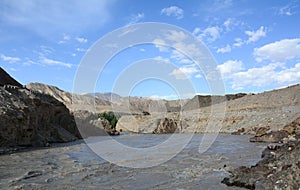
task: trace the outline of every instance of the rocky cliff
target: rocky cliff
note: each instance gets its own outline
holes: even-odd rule
[[[5,82],[5,86],[0,87],[0,147],[23,146],[43,146],[49,143],[60,142],[66,142],[75,140],[80,138],[73,115],[72,116],[64,104],[58,101],[53,97],[18,87],[21,85],[15,86],[10,82],[8,86]],[[8,74],[2,72],[0,77],[8,79],[11,78]]]

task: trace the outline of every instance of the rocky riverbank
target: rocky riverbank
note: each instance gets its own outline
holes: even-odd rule
[[[255,165],[250,167],[241,166],[228,172],[231,173],[230,177],[224,178],[222,182],[229,186],[235,186],[242,187],[250,189],[300,189],[300,157],[299,159],[300,152],[300,117],[288,125],[284,126],[282,130],[276,131],[267,132],[263,134],[256,134],[256,136],[250,139],[253,142],[273,142],[262,152],[262,160]]]

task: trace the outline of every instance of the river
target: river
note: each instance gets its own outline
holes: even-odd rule
[[[114,152],[113,150],[107,154],[116,154],[119,162],[114,163],[144,163],[144,167],[149,163],[148,167],[143,168],[139,167],[135,168],[120,166],[109,162],[95,154],[83,140],[62,144],[55,144],[48,148],[37,149],[13,153],[0,156],[0,189],[112,189],[202,189],[240,189],[238,188],[228,187],[219,182],[228,175],[227,168],[236,167],[242,165],[253,165],[259,160],[265,144],[248,143],[249,136],[238,136],[220,134],[209,149],[202,153],[198,151],[203,135],[196,134],[180,153],[165,162],[161,159],[161,155],[165,155],[170,156],[163,151],[155,157],[150,158],[143,153],[144,157],[132,157],[129,152],[125,151]],[[137,148],[144,148],[153,147],[160,144],[170,138],[170,135],[155,135],[149,134],[139,135],[127,134],[113,137],[113,139],[127,146]],[[109,149],[112,140],[107,137],[93,137],[88,140],[100,143]],[[155,160],[158,165],[152,166],[149,162]],[[177,133],[176,138],[181,139],[182,135]]]

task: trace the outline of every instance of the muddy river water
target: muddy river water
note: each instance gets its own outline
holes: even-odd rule
[[[239,188],[228,187],[219,182],[228,175],[227,168],[236,167],[242,165],[253,165],[259,160],[265,144],[248,143],[249,136],[242,136],[226,135],[220,134],[209,149],[203,153],[199,153],[198,149],[203,135],[194,135],[192,139],[182,151],[174,157],[165,162],[155,166],[143,168],[135,168],[120,166],[113,163],[109,162],[95,154],[83,140],[64,144],[57,144],[53,145],[49,148],[38,149],[3,155],[0,156],[0,189],[106,189],[214,189],[237,189]],[[127,146],[136,148],[147,147],[152,147],[163,142],[171,136],[169,135],[139,135],[127,134],[118,136],[113,138],[119,142]],[[138,163],[142,158],[145,164],[148,163],[147,156],[134,158],[130,157],[125,151],[116,153],[117,157],[121,157],[123,163],[129,162],[135,159]],[[98,141],[109,149],[111,141],[106,137],[95,137],[91,140]],[[179,140],[181,135],[177,135]],[[156,159],[154,156],[151,160]]]

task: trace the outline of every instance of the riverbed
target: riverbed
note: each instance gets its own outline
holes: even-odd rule
[[[0,156],[0,189],[198,189],[240,189],[238,188],[228,187],[220,183],[223,178],[229,175],[227,171],[228,168],[244,165],[248,166],[253,165],[260,159],[262,151],[266,144],[249,143],[250,136],[219,134],[213,144],[204,152],[199,152],[199,146],[203,139],[203,135],[198,134],[193,136],[190,142],[186,145],[184,149],[177,154],[166,161],[161,163],[157,161],[158,165],[147,167],[126,167],[117,165],[119,162],[112,163],[102,158],[93,152],[90,145],[83,140],[62,144],[55,144],[48,148],[37,149],[13,153]],[[138,134],[127,134],[111,138],[105,137],[93,137],[86,142],[98,142],[110,149],[111,140],[117,141],[127,147],[140,148],[145,148],[154,147],[164,142],[172,136],[170,135]],[[148,156],[134,158],[124,151],[116,154],[125,165],[135,160],[136,163],[143,162],[145,166],[151,161],[144,158]],[[150,158],[159,160],[162,156],[158,155],[156,157]],[[161,155],[171,156],[161,150]],[[183,135],[177,134],[176,138],[181,139]],[[114,148],[107,154],[113,154]]]

